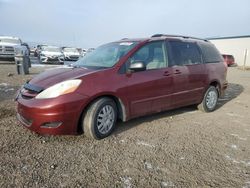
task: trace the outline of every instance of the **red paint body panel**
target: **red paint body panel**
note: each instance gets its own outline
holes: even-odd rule
[[[37,132],[41,134],[50,134],[54,135],[61,134],[77,134],[77,126],[80,115],[83,108],[84,108],[87,101],[87,97],[76,93],[70,97],[66,95],[57,98],[56,100],[46,99],[39,100],[35,99],[30,99],[28,100],[24,99],[20,96],[18,99],[17,112],[24,118],[33,122],[29,127],[25,126],[31,130]],[[41,127],[44,123],[48,123],[49,122],[63,122],[58,128],[45,128]]]

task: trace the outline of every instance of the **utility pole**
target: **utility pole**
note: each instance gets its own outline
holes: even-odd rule
[[[246,68],[246,62],[248,53],[248,49],[245,49],[244,54],[244,59],[243,70],[247,69]]]

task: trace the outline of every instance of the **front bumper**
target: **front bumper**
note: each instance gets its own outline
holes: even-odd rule
[[[66,96],[70,94],[65,95],[54,99],[34,99],[36,98],[28,99],[24,99],[20,94],[17,99],[17,117],[21,124],[32,131],[44,135],[73,135],[78,133],[78,125],[81,114],[87,102],[87,96],[81,95],[76,93],[69,96]],[[57,125],[52,127],[47,125]]]
[[[71,56],[65,56],[65,60],[73,61],[77,61],[79,58],[79,56],[69,55]]]
[[[15,54],[10,53],[6,54],[8,53],[1,53],[0,56],[0,58],[14,58],[15,56]]]
[[[63,63],[64,62],[64,58],[60,57],[54,57],[40,56],[40,59],[42,63]]]

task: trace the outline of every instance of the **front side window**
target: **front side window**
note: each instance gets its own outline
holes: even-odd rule
[[[174,41],[169,41],[170,47],[171,45],[172,56],[172,60],[171,65],[176,65],[180,66],[185,65],[189,65],[198,64],[202,63],[201,59],[201,55],[198,48],[196,44],[188,42]]]
[[[138,42],[116,42],[114,43],[110,43],[99,47],[93,51],[86,54],[83,58],[79,59],[76,63],[73,64],[73,66],[80,67],[91,68],[95,69],[104,68],[109,68],[113,66],[134,47],[137,43]]]
[[[156,42],[152,42],[148,44],[147,44],[138,50],[130,59],[130,63],[139,62],[137,61],[143,62],[146,66],[146,68],[147,70],[152,69],[158,69],[167,67],[167,55],[165,49],[164,42],[160,41]]]

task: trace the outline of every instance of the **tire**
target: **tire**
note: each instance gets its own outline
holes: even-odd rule
[[[207,90],[203,98],[202,102],[198,105],[198,109],[204,112],[211,112],[215,110],[217,105],[219,94],[218,96],[218,91],[215,86],[210,86]]]
[[[85,135],[90,138],[99,139],[105,138],[111,134],[115,126],[117,118],[117,108],[115,102],[111,99],[107,97],[105,97],[97,100],[90,105],[85,114],[83,118],[82,127],[82,129]]]

